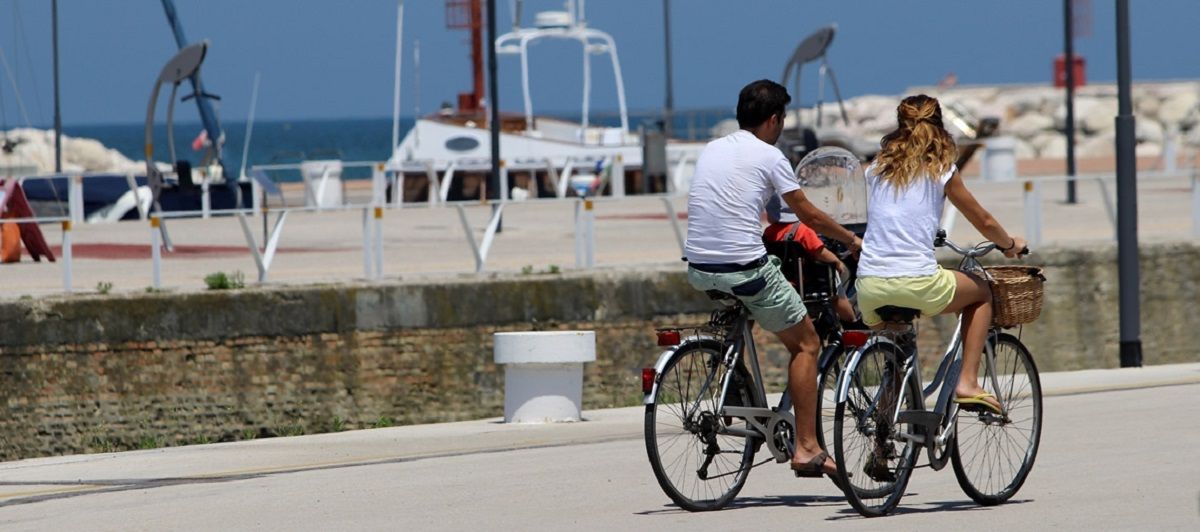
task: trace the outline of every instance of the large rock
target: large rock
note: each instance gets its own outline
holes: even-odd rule
[[[1135,120],[1136,133],[1135,134],[1137,142],[1144,142],[1160,144],[1164,141],[1164,127],[1158,122],[1151,119],[1144,119],[1138,116]]]
[[[1118,110],[1118,102],[1110,97],[1102,99],[1096,99],[1082,112],[1077,108],[1076,117],[1085,134],[1094,135],[1110,131],[1115,128],[1115,120]]]
[[[1158,117],[1162,123],[1177,123],[1185,130],[1197,124],[1200,102],[1200,98],[1195,91],[1190,92],[1182,92],[1171,96],[1165,99],[1158,112]]]
[[[1077,144],[1076,157],[1110,157],[1115,155],[1115,132],[1111,130],[1086,139],[1080,139]]]
[[[1039,112],[1031,112],[1022,115],[1011,121],[1006,124],[1002,124],[1002,129],[1008,134],[1017,136],[1022,139],[1028,140],[1040,134],[1053,129],[1054,125],[1054,121],[1052,117],[1044,115]]]
[[[1064,134],[1058,133],[1041,133],[1030,140],[1031,145],[1037,149],[1039,158],[1066,158],[1066,138]]]

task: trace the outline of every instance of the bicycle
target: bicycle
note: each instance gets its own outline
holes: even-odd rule
[[[878,331],[866,338],[850,354],[838,382],[833,424],[833,453],[838,466],[838,477],[848,501],[860,514],[869,517],[886,515],[898,505],[922,450],[927,450],[928,467],[939,471],[951,462],[959,485],[968,496],[981,505],[995,505],[1007,501],[1021,488],[1035,461],[1040,440],[1042,401],[1039,374],[1029,351],[1018,337],[993,324],[989,331],[982,362],[981,379],[984,389],[994,394],[1001,407],[1000,414],[988,408],[961,406],[952,400],[962,366],[961,317],[930,385],[923,388],[913,320],[920,314],[914,309],[886,306],[878,310],[889,330]],[[946,239],[944,230],[938,232],[935,247],[947,247],[962,256],[959,271],[985,272],[977,259],[997,248],[993,242],[965,249]],[[940,389],[932,410],[927,410],[925,400]]]
[[[642,379],[645,409],[645,439],[648,458],[661,489],[679,506],[690,511],[717,510],[727,505],[741,490],[751,469],[774,459],[777,463],[789,463],[795,446],[795,422],[790,398],[786,388],[777,405],[769,407],[751,331],[753,323],[747,308],[732,295],[710,290],[707,294],[721,305],[704,325],[693,327],[674,327],[657,329],[658,346],[666,347],[652,368],[643,368]],[[826,448],[822,417],[826,401],[831,401],[842,358],[842,329],[832,307],[836,278],[832,273],[802,292],[823,345],[818,361],[818,378],[817,437],[822,448]],[[757,452],[765,443],[772,457],[752,464]]]

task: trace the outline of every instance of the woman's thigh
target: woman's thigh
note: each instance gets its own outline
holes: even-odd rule
[[[956,283],[956,288],[952,300],[942,312],[943,314],[956,313],[971,305],[979,303],[990,303],[991,299],[990,287],[987,282],[975,276],[959,271],[953,271]]]

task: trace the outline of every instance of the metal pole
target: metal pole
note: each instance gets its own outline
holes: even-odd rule
[[[664,113],[664,120],[663,129],[665,137],[669,139],[671,137],[673,126],[673,89],[671,44],[670,27],[670,0],[663,0],[664,45],[665,53],[665,75],[666,91]]]
[[[491,142],[491,172],[489,176],[488,191],[488,197],[492,199],[498,199],[502,197],[500,189],[500,174],[501,170],[500,153],[500,123],[498,97],[497,62],[496,45],[497,34],[496,25],[496,0],[487,0],[486,13],[488,32],[488,74],[489,88],[488,105],[490,117],[489,121]],[[502,232],[502,224],[498,223],[496,232]],[[492,208],[495,215],[498,206],[493,204]]]
[[[1076,182],[1073,178],[1076,174],[1075,155],[1075,138],[1074,129],[1075,125],[1074,96],[1075,85],[1073,43],[1073,0],[1063,0],[1064,6],[1064,57],[1066,65],[1066,126],[1065,130],[1066,140],[1066,152],[1067,174],[1069,178],[1066,183],[1066,203],[1071,204],[1077,203],[1076,194]]]
[[[1125,367],[1139,367],[1143,364],[1140,336],[1140,283],[1137,229],[1137,204],[1135,142],[1135,118],[1132,113],[1131,94],[1129,0],[1116,0],[1118,88],[1118,115],[1115,119],[1116,126],[1118,251],[1120,326],[1120,366]]]
[[[402,56],[402,30],[404,3],[404,0],[398,0],[396,29],[397,29],[394,76],[392,142],[389,157],[390,159],[398,146],[399,140],[400,104],[401,97],[400,91]]]
[[[52,0],[51,8],[52,12],[52,43],[53,65],[54,95],[54,117],[55,139],[55,173],[62,173],[61,140],[61,131],[62,133],[60,106],[59,67],[58,40],[57,0]]]

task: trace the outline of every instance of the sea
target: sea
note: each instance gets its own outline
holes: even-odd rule
[[[392,122],[390,118],[359,118],[328,120],[260,120],[253,122],[248,150],[243,154],[247,130],[245,121],[221,122],[226,136],[223,153],[227,172],[236,175],[245,157],[249,166],[271,164],[292,164],[314,159],[339,159],[343,161],[383,162],[391,155]],[[80,125],[64,124],[63,134],[72,137],[92,138],[132,160],[143,160],[144,124]],[[709,129],[724,119],[734,117],[731,109],[680,110],[673,114],[673,137],[692,140],[709,138]],[[203,129],[199,122],[175,124],[176,158],[198,164],[203,152],[192,150],[193,141]],[[658,111],[630,112],[629,121],[631,130],[660,127],[662,116]],[[158,123],[155,132],[155,159],[162,162],[169,159],[165,125]],[[614,113],[592,114],[591,123],[619,126],[619,117]],[[347,179],[369,179],[370,168],[347,168],[342,176]],[[281,181],[300,181],[299,171],[271,172],[273,180]],[[400,120],[400,139],[414,125],[414,119],[407,117]],[[560,114],[557,118],[578,121],[579,115]]]

